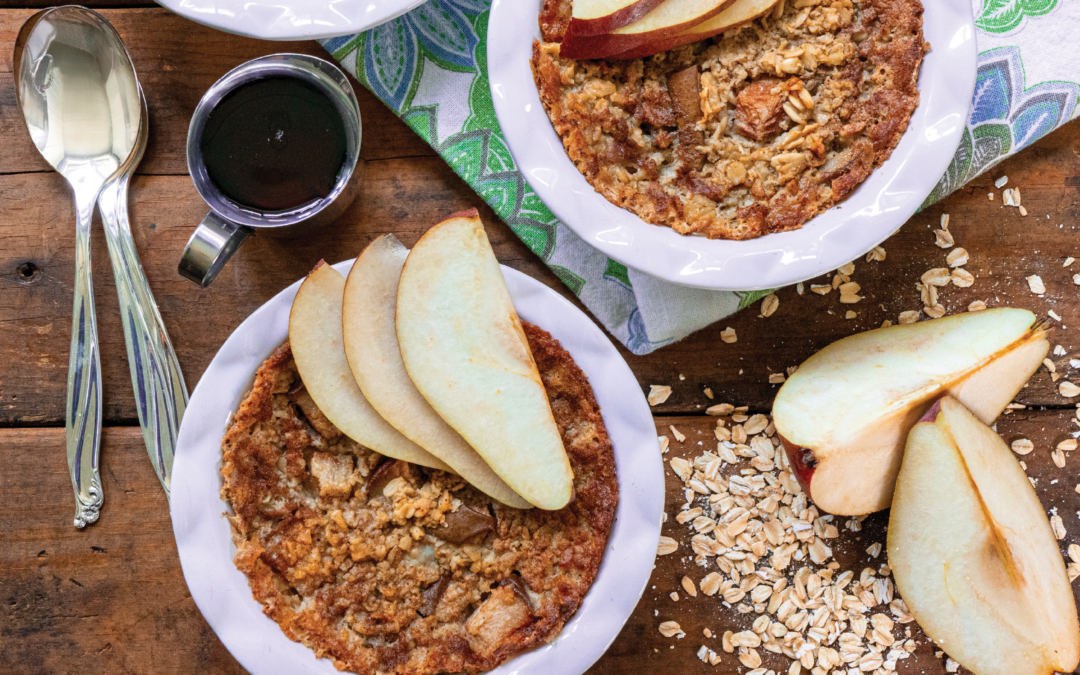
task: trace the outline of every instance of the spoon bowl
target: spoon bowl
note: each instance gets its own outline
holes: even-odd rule
[[[73,191],[76,210],[76,262],[71,345],[67,389],[66,428],[68,462],[76,499],[75,526],[80,528],[97,520],[103,501],[98,465],[101,421],[101,372],[90,262],[90,228],[94,207],[102,187],[125,163],[137,145],[143,110],[134,68],[118,34],[102,16],[79,6],[62,6],[41,11],[30,18],[17,35],[13,59],[17,100],[34,144],[47,162],[67,180]]]

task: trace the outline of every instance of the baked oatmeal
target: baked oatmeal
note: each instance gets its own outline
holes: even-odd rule
[[[572,161],[595,189],[614,204],[630,210],[649,223],[716,239],[748,239],[796,228],[847,197],[894,151],[920,98],[916,83],[925,51],[920,0],[784,0],[771,15],[715,37],[644,58],[577,61],[560,57],[560,44],[566,32],[569,0],[546,0],[540,18],[543,41],[534,42],[532,68],[541,99]]]
[[[287,342],[260,366],[251,392],[241,404],[223,441],[223,497],[231,507],[237,567],[248,576],[254,597],[288,637],[331,659],[337,668],[367,675],[475,672],[491,669],[520,651],[551,642],[577,610],[596,575],[614,517],[618,494],[612,447],[588,380],[566,351],[545,331],[523,322],[574,472],[575,499],[560,511],[517,510],[495,502],[454,475],[385,458],[346,438],[324,417],[303,388]]]

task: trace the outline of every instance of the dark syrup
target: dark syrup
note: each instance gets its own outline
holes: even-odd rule
[[[240,205],[260,211],[281,211],[293,209],[327,196],[332,192],[345,157],[346,147],[346,130],[338,110],[328,96],[303,80],[287,77],[269,77],[243,85],[226,95],[208,116],[201,139],[201,152],[209,177],[224,196]]]

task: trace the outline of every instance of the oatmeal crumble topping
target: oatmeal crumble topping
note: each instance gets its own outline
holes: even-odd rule
[[[611,444],[587,379],[559,343],[537,327],[523,324],[574,472],[575,501],[561,511],[518,510],[496,503],[456,476],[385,458],[349,440],[321,415],[305,393],[286,343],[259,368],[253,390],[241,404],[222,443],[223,498],[231,505],[237,567],[248,577],[254,597],[289,638],[301,642],[342,670],[369,675],[413,675],[487,671],[524,649],[551,642],[577,610],[595,577],[613,521],[618,492]]]
[[[541,99],[571,158],[592,186],[611,202],[633,212],[649,223],[671,227],[677,232],[723,239],[750,239],[772,232],[794,229],[845,198],[891,155],[918,102],[917,78],[924,51],[920,0],[795,0],[777,5],[779,13],[715,37],[642,59],[577,61],[559,56],[566,23],[550,19],[568,13],[569,0],[546,0],[541,17],[543,41],[534,43],[532,66]]]

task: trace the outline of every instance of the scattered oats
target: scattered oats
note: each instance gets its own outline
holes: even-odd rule
[[[681,581],[681,586],[689,596],[693,597],[697,597],[697,589],[693,581],[688,577],[684,576]]]
[[[731,327],[729,327],[722,331],[720,336],[722,341],[726,343],[731,344],[737,342],[737,337],[735,329]]]
[[[707,638],[712,638],[713,634],[709,628],[704,628],[703,631],[703,635]]]
[[[882,546],[880,542],[876,542],[867,547],[867,552],[871,557],[876,558],[879,556],[882,550]]]
[[[916,310],[909,310],[901,313],[898,317],[898,324],[903,325],[912,324],[918,322],[920,312]]]
[[[921,278],[922,283],[928,286],[932,286],[939,287],[947,285],[950,281],[950,271],[946,268],[934,268],[924,273]]]
[[[744,425],[744,431],[749,435],[755,435],[765,430],[769,423],[769,419],[765,415],[759,414],[755,414],[746,421]]]
[[[1065,356],[1067,352],[1066,352],[1065,348],[1061,345],[1056,345],[1053,352],[1056,356]]]
[[[672,433],[676,440],[681,443],[685,441],[686,438],[685,435],[678,430],[673,425],[669,425],[669,429]]]
[[[987,308],[985,302],[980,300],[976,300],[969,304],[968,309],[969,312],[982,311]]]
[[[761,664],[761,658],[756,649],[747,649],[749,650],[740,649],[739,660],[745,667],[752,669],[758,668]]]
[[[1056,373],[1056,367],[1053,361],[1048,358],[1044,358],[1042,363],[1047,369],[1051,373]]]
[[[1080,285],[1080,274],[1074,274],[1072,278],[1074,285]]]
[[[733,405],[727,403],[723,403],[708,407],[706,410],[706,414],[712,416],[721,416],[730,415],[735,409]]]
[[[1050,519],[1051,526],[1056,538],[1059,540],[1063,540],[1067,534],[1061,517],[1057,515],[1053,515]]]
[[[1066,268],[1072,265],[1075,261],[1075,258],[1071,257],[1067,257],[1062,266]]]
[[[975,280],[973,275],[962,267],[958,267],[951,272],[951,281],[954,286],[963,288],[972,286]]]
[[[1037,295],[1043,295],[1046,291],[1045,286],[1040,276],[1038,275],[1033,275],[1026,278],[1031,292]]]
[[[712,392],[711,388],[707,387],[704,389],[704,393],[707,398],[711,400],[714,398],[713,392]]]
[[[1022,217],[1025,217],[1029,214],[1024,206],[1020,205],[1018,209]]]
[[[664,621],[659,626],[659,632],[665,637],[681,637],[684,635],[679,624],[674,621]]]
[[[943,249],[951,248],[955,243],[952,234],[946,230],[939,230],[934,230],[935,238],[935,245]]]
[[[948,213],[943,213],[940,218],[940,226],[942,230],[948,230],[950,221],[950,217]]]
[[[994,193],[990,192],[992,193],[988,193],[988,199],[991,201],[995,200],[994,199]]]
[[[1058,389],[1060,394],[1064,397],[1068,398],[1072,398],[1080,395],[1080,387],[1069,381],[1062,381],[1059,385]]]
[[[784,383],[786,379],[784,373],[773,373],[769,375],[768,380],[770,384],[779,384]]]
[[[775,312],[779,304],[779,298],[774,294],[769,294],[762,300],[761,307],[761,315],[764,317],[769,317]]]
[[[670,386],[660,385],[650,385],[650,390],[647,397],[648,402],[650,406],[654,406],[664,403],[670,396],[672,392],[672,388]]]
[[[675,539],[665,536],[661,536],[660,539],[658,549],[658,555],[668,555],[678,550],[679,544]]]
[[[855,269],[854,262],[850,262],[844,265],[843,265],[837,269],[837,272],[850,277],[854,272]]]
[[[859,284],[855,282],[842,283],[839,287],[840,295],[839,301],[843,304],[854,304],[859,302],[862,298],[857,292],[862,289]]]
[[[945,668],[947,673],[954,673],[958,672],[959,667],[959,663],[950,658],[946,658]]]
[[[1012,442],[1011,447],[1014,453],[1021,455],[1026,455],[1032,452],[1034,448],[1034,444],[1029,440],[1025,438],[1021,438]]]
[[[666,454],[668,452],[670,445],[670,441],[666,435],[663,435],[658,437],[659,446],[662,454]]]
[[[1072,562],[1067,566],[1067,572],[1070,582],[1074,581],[1076,578],[1080,577],[1080,563]]]
[[[832,286],[828,284],[823,285],[819,285],[811,284],[811,291],[820,295],[825,295],[831,292]]]
[[[1064,468],[1066,463],[1066,457],[1063,451],[1057,449],[1052,452],[1052,458],[1055,465],[1059,468]]]
[[[1080,545],[1074,544],[1070,544],[1068,548],[1068,554],[1072,562],[1080,564]]]
[[[680,598],[677,592],[673,592],[669,594],[670,599],[673,601],[678,602]]]
[[[1017,206],[1018,202],[1014,198],[1014,194],[1012,189],[1007,189],[1002,192],[1002,201],[1005,206]]]
[[[704,577],[700,583],[701,592],[708,596],[714,596],[720,589],[723,582],[723,576],[716,572],[712,572]]]
[[[884,248],[880,246],[875,246],[866,256],[866,262],[879,261],[884,261],[886,258],[886,252]]]
[[[1053,310],[1048,310],[1048,315],[1052,318],[1060,322],[1062,321],[1061,317]]]
[[[697,652],[697,657],[703,662],[707,663],[708,655],[709,650],[707,646],[702,645]]]
[[[962,246],[954,249],[947,255],[946,260],[949,267],[954,268],[959,267],[967,263],[969,259],[968,252]]]
[[[1021,206],[1021,196],[1020,189],[1021,188],[1017,187],[1013,189],[1013,198],[1016,206]]]
[[[857,318],[857,313],[851,310],[848,310],[845,314],[845,319],[850,320]]]
[[[943,305],[939,304],[935,304],[932,306],[924,307],[923,311],[931,318],[935,319],[940,318],[945,315],[946,311]]]
[[[1073,438],[1061,441],[1056,448],[1065,452],[1070,452],[1076,450],[1079,444],[1077,439]]]
[[[1008,180],[1007,175],[1004,175],[995,180],[994,184],[997,189],[1001,189],[1007,184]]]

